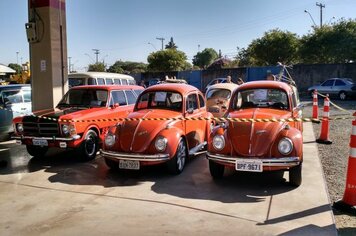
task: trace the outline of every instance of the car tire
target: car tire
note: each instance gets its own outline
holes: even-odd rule
[[[342,100],[346,100],[347,99],[347,95],[345,91],[340,91],[338,95],[339,99]]]
[[[171,173],[176,175],[180,174],[183,170],[185,166],[186,158],[187,160],[187,147],[185,142],[183,138],[182,137],[179,141],[176,152],[174,156],[171,160],[168,161],[167,166],[168,164],[168,169],[170,172]]]
[[[297,165],[299,166],[292,167],[289,171],[289,181],[290,185],[295,186],[300,186],[302,182],[302,164]]]
[[[47,151],[48,151],[48,147],[43,147],[30,145],[26,145],[27,152],[32,156],[40,158],[44,157]]]
[[[209,160],[209,167],[210,173],[214,180],[215,179],[221,179],[223,177],[224,173],[224,171],[225,167],[222,165],[215,162],[211,160]]]
[[[85,137],[81,144],[80,148],[79,149],[80,155],[80,159],[83,161],[89,161],[94,159],[99,148],[98,146],[99,144],[98,140],[98,136],[96,132],[92,130],[89,130],[85,135]]]
[[[106,165],[111,169],[113,170],[117,170],[115,171],[119,170],[119,163],[110,159],[106,158],[104,158],[105,160]]]

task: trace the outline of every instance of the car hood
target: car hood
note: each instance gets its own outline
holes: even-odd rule
[[[284,122],[231,122],[230,120],[229,126],[230,126],[227,132],[234,150],[238,154],[236,155],[255,157],[270,157],[270,148],[273,143],[284,126]],[[291,118],[291,112],[287,111],[267,109],[263,108],[258,108],[256,109],[247,109],[230,113],[229,117],[233,118],[264,119],[272,119]]]
[[[127,152],[143,153],[149,146],[158,133],[163,129],[166,128],[169,123],[176,122],[172,120],[156,120],[150,121],[144,120],[142,121],[125,121],[122,125],[120,129],[119,137],[120,147],[122,151]],[[160,110],[142,110],[131,113],[127,118],[175,118],[182,117],[181,112],[178,112],[166,110]]]

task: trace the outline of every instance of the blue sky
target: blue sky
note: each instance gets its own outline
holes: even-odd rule
[[[310,17],[304,10],[308,10],[317,24],[319,24],[320,10],[316,5],[316,1],[306,0],[271,0],[267,1],[255,0],[244,1],[240,0],[81,0],[66,0],[68,56],[72,57],[72,62],[76,70],[80,71],[95,60],[93,49],[100,49],[99,60],[111,65],[118,60],[125,60],[145,62],[150,52],[161,49],[161,42],[155,37],[165,37],[165,45],[172,36],[179,50],[185,51],[190,61],[198,51],[200,44],[200,50],[210,47],[216,50],[222,49],[222,54],[232,58],[236,53],[236,47],[247,47],[252,40],[261,37],[266,31],[277,28],[290,31],[299,35],[307,34],[311,29],[313,23]],[[0,0],[0,28],[2,32],[0,39],[0,64],[17,63],[17,51],[19,63],[28,61],[29,52],[24,25],[27,21],[27,0]],[[333,22],[341,18],[356,18],[356,0],[325,0],[320,2],[327,6],[323,10],[323,23]]]

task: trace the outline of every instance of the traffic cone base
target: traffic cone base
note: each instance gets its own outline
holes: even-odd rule
[[[352,206],[346,203],[340,199],[341,200],[339,200],[335,202],[334,201],[333,208],[335,209],[343,212],[347,212],[348,213],[356,216],[356,206]]]
[[[317,143],[329,145],[332,144],[332,141],[330,140],[316,139],[316,141]]]

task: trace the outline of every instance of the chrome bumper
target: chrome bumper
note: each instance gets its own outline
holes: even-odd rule
[[[27,136],[11,136],[12,139],[21,140],[28,139],[32,139],[46,140],[53,141],[72,141],[77,140],[81,138],[80,135],[76,135],[73,137],[66,137],[68,138],[62,137],[43,137]]]
[[[100,154],[105,157],[110,159],[119,160],[123,160],[142,161],[148,161],[146,162],[155,161],[167,161],[169,158],[169,154],[159,154],[151,155],[139,154],[123,153],[108,151],[100,150]]]
[[[263,165],[263,167],[291,167],[299,165],[301,162],[298,157],[290,157],[272,158],[268,159],[262,158],[256,158],[250,157],[246,158],[236,157],[229,156],[216,154],[212,154],[208,152],[207,155],[207,159],[214,161],[217,161],[228,164],[235,164],[237,160],[238,161],[249,160],[253,161],[254,160],[258,161],[262,161]]]

